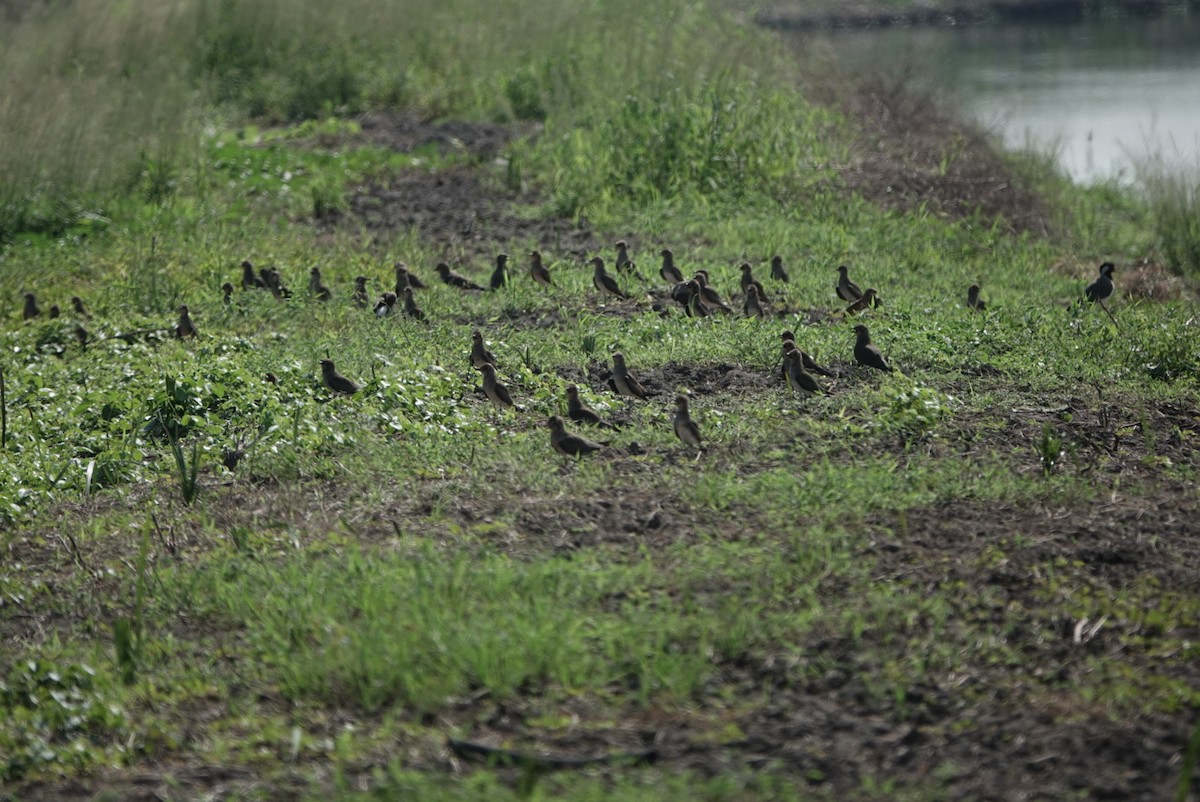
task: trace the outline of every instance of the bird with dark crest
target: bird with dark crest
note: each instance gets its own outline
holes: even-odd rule
[[[1100,265],[1098,278],[1086,287],[1084,292],[1086,300],[1092,303],[1101,302],[1111,296],[1115,289],[1115,284],[1112,276],[1116,266],[1111,262],[1105,262]]]

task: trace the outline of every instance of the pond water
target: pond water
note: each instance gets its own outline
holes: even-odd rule
[[[1200,167],[1200,13],[1177,11],[1153,18],[1099,18],[1080,21],[885,29],[824,33],[833,52],[849,64],[922,64],[933,81],[956,94],[975,118],[999,133],[1007,146],[1052,151],[1065,171],[1078,181],[1134,177],[1133,162],[1157,154],[1179,169]]]

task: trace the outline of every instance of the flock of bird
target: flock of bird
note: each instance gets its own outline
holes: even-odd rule
[[[734,313],[710,283],[708,272],[700,269],[688,280],[676,264],[671,249],[662,249],[659,273],[671,289],[665,294],[692,318]],[[371,304],[366,290],[368,276],[356,276],[351,298],[353,304],[381,318],[397,314],[425,322],[426,316],[415,303],[414,292],[428,287],[401,262],[395,264],[395,286]],[[792,392],[807,396],[826,393],[816,376],[834,376],[797,346],[794,331],[781,332],[781,376]],[[487,348],[478,329],[472,335],[469,363],[482,375],[482,390],[498,413],[514,408],[510,393],[497,374],[497,359]],[[465,291],[480,292],[499,289],[509,283],[507,254],[498,254],[487,288],[457,273],[442,261],[434,268],[443,284]],[[838,266],[835,293],[847,306],[844,313],[850,316],[882,304],[876,288],[861,289],[849,276],[848,266]],[[578,457],[596,452],[606,445],[567,431],[564,419],[554,414],[544,423],[550,430],[552,448],[564,455]],[[255,271],[251,261],[241,263],[242,290],[264,289],[281,300],[293,297],[276,266]],[[744,315],[764,319],[770,298],[748,263],[742,263],[740,284]],[[855,325],[854,361],[861,366],[892,373],[893,369],[874,342],[866,325]],[[700,430],[690,413],[688,396],[676,395],[673,431],[682,443],[698,452],[704,449]],[[650,395],[629,369],[621,352],[612,354],[613,367],[609,387],[620,396],[644,400]],[[567,418],[576,423],[609,430],[617,428],[583,403],[576,385],[567,387]],[[592,257],[593,285],[603,299],[632,300],[600,256]],[[338,371],[332,359],[322,359],[320,365],[323,384],[336,395],[352,395],[360,389],[358,384]],[[1114,292],[1113,263],[1103,262],[1097,278],[1083,290],[1086,301],[1100,304]],[[539,250],[529,254],[530,280],[545,287],[555,284]],[[187,305],[180,305],[173,335],[183,340],[199,335]],[[624,241],[617,241],[615,266],[618,273],[642,279]],[[310,269],[308,288],[313,299],[327,302],[334,297],[316,266]],[[77,320],[74,334],[84,346],[89,335],[79,321],[90,318],[81,298],[70,298]],[[42,315],[34,293],[25,292],[23,317],[27,322]],[[770,260],[770,279],[785,283],[790,280],[779,255]],[[980,313],[986,309],[977,284],[968,288],[966,305]],[[223,304],[232,305],[235,286],[229,282],[222,284]],[[670,315],[662,303],[654,302],[651,308],[662,316]],[[56,304],[47,311],[50,319],[61,316]],[[265,379],[275,384],[279,380],[269,372]]]

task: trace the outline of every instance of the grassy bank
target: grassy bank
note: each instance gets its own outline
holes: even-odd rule
[[[1168,281],[1144,206],[1115,189],[1037,185],[1049,235],[991,214],[875,195],[862,187],[864,139],[879,153],[893,133],[867,127],[853,109],[799,89],[822,80],[791,62],[768,33],[734,27],[710,10],[688,4],[472,5],[273,7],[195,4],[99,30],[84,60],[61,32],[92,20],[87,6],[25,23],[62,49],[12,39],[1,58],[52,84],[66,104],[56,119],[30,101],[2,119],[28,158],[3,161],[11,240],[0,254],[4,392],[0,482],[0,779],[6,799],[195,798],[227,790],[241,798],[962,799],[1029,791],[1162,798],[1191,777],[1181,758],[1196,719],[1196,513],[1197,344],[1189,297],[1137,289]],[[749,260],[771,299],[772,317],[685,317],[656,276],[663,246],[739,305],[738,263]],[[563,411],[569,384],[618,429],[586,432],[606,446],[586,460],[558,456],[543,421]],[[430,284],[414,296],[428,318],[378,317],[350,302],[354,276],[368,276],[371,303],[391,287],[396,260]],[[779,331],[786,327],[832,372],[820,397],[796,399],[778,379]],[[633,300],[601,300],[584,260],[626,238],[643,279],[617,274]],[[480,329],[519,408],[495,413],[467,361],[471,331]],[[508,287],[467,293],[436,281],[438,260],[485,284],[497,252],[513,257]],[[882,307],[850,318],[833,292],[838,263],[885,299]],[[708,449],[699,455],[675,439],[670,416],[675,393],[687,392]],[[1103,258],[1120,264],[1109,312],[1075,302]],[[292,299],[239,285],[241,260],[279,267]],[[649,401],[621,398],[606,388],[616,350],[651,390]],[[896,373],[854,366],[852,325],[863,321]],[[323,387],[318,362],[331,357],[362,389],[344,398]],[[525,270],[531,249],[543,251],[556,286],[534,285]],[[23,291],[64,312],[20,320]],[[194,341],[171,336],[181,302],[201,333]],[[325,303],[306,290],[314,266],[334,295]],[[485,745],[493,759],[478,763],[449,739]],[[766,261],[782,254],[792,280],[770,281]],[[553,771],[543,756],[607,759]],[[985,313],[962,303],[971,283],[984,286]],[[911,148],[898,173],[929,178]],[[87,118],[117,95],[128,113]],[[147,95],[161,77],[178,91]],[[947,140],[957,159],[972,139]]]

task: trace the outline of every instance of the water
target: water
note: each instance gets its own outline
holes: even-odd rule
[[[851,64],[882,63],[893,67],[910,61],[927,65],[934,81],[955,93],[975,118],[998,132],[1008,147],[1053,151],[1063,169],[1078,181],[1133,177],[1133,161],[1158,154],[1175,166],[1196,169],[1200,162],[1200,14],[1171,13],[1152,19],[1094,19],[1070,23],[1054,22],[836,32],[825,35],[834,52]]]

